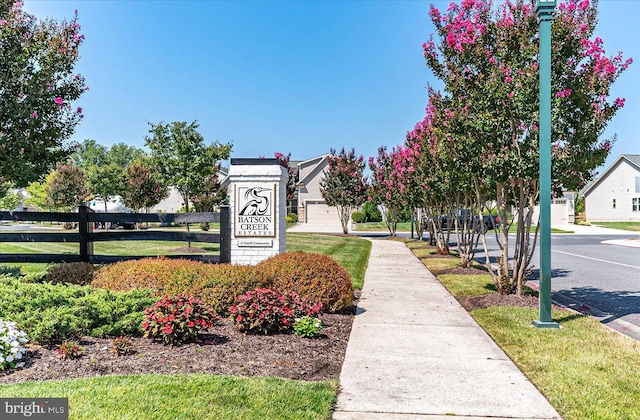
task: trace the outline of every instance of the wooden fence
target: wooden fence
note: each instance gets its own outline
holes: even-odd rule
[[[85,206],[80,206],[77,213],[43,212],[0,212],[0,221],[29,222],[57,222],[78,224],[78,231],[56,232],[6,232],[0,229],[0,242],[70,242],[79,244],[79,254],[0,254],[0,262],[46,263],[51,262],[88,262],[98,264],[150,257],[141,255],[135,256],[93,255],[93,243],[103,241],[133,241],[148,240],[220,243],[220,255],[166,255],[165,258],[183,258],[214,263],[230,263],[230,224],[229,207],[224,205],[218,213],[97,213]],[[143,230],[117,230],[94,232],[93,226],[97,223],[155,223],[189,223],[212,222],[220,223],[220,233],[192,233],[173,231]]]

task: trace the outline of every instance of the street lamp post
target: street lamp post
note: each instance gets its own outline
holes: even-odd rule
[[[539,126],[539,158],[540,212],[540,262],[539,291],[539,320],[534,320],[533,324],[539,328],[558,328],[559,324],[553,321],[551,317],[551,201],[551,21],[556,4],[556,0],[537,0],[536,11],[539,21],[539,83],[540,87],[539,110],[540,117]]]

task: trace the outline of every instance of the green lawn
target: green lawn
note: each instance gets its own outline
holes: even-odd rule
[[[383,231],[388,232],[388,228],[384,222],[369,222],[365,223],[357,223],[355,226],[355,231],[369,232],[370,231]],[[399,232],[411,232],[411,222],[398,222],[396,230]]]
[[[0,397],[39,398],[69,398],[69,419],[136,420],[145,419],[248,419],[325,419],[330,418],[338,386],[338,381],[307,382],[273,378],[255,377],[247,378],[206,375],[138,375],[134,376],[108,376],[60,381],[32,382],[0,386]]]
[[[559,330],[532,328],[532,320],[538,319],[538,310],[504,306],[473,311],[472,316],[545,396],[564,419],[640,419],[640,343],[607,328],[593,318],[569,311],[553,311],[552,318],[562,326]],[[442,274],[437,276],[443,285],[456,297],[475,296],[497,292],[489,275]],[[430,257],[425,251],[430,247],[416,241],[407,243],[413,251],[423,251],[422,261],[431,270],[450,266],[455,259]]]
[[[287,232],[287,251],[296,251],[315,252],[327,255],[333,258],[346,269],[351,275],[354,288],[358,290],[362,288],[365,273],[371,249],[371,241],[364,239],[355,237],[299,233],[291,233]]]
[[[640,231],[640,222],[592,222],[591,224],[596,226],[600,226],[608,228],[623,230],[632,231],[636,232]]]

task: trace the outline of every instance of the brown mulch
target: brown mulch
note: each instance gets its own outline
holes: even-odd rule
[[[190,343],[177,346],[165,345],[160,342],[138,337],[131,338],[135,354],[119,356],[111,353],[112,339],[86,337],[79,343],[84,349],[82,356],[76,359],[62,359],[54,349],[28,344],[29,353],[26,366],[21,369],[0,372],[0,384],[56,379],[56,380],[103,375],[158,374],[186,374],[193,373],[242,376],[273,376],[310,381],[337,379],[340,373],[352,325],[356,305],[341,314],[322,314],[320,318],[324,326],[318,338],[303,338],[294,334],[278,334],[268,335],[246,334],[239,332],[229,320],[225,319],[201,336],[202,343]]]
[[[508,306],[528,308],[539,308],[539,301],[536,296],[526,295],[518,296],[512,295],[489,294],[478,296],[457,298],[458,302],[469,312],[478,309],[482,309],[494,306]],[[563,309],[556,305],[552,305],[552,309]]]
[[[485,270],[472,267],[468,267],[464,268],[460,267],[455,267],[455,268],[440,270],[436,273],[439,275],[444,274],[469,274],[473,275],[480,274],[487,274],[489,273]]]

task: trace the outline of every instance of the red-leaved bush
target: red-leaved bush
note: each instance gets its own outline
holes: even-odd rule
[[[296,318],[307,316],[316,316],[320,311],[323,305],[319,302],[311,304],[303,300],[294,292],[281,295],[271,289],[259,288],[236,297],[236,303],[229,308],[231,318],[239,330],[245,332],[259,332],[264,334],[289,330],[293,325]]]
[[[180,294],[175,296],[166,296],[154,304],[152,308],[145,309],[145,319],[142,325],[144,337],[161,338],[167,344],[173,344],[191,341],[198,341],[198,333],[213,326],[217,317],[210,307],[199,300],[189,295]]]
[[[324,311],[337,312],[351,305],[354,299],[352,282],[349,273],[331,257],[321,254],[298,251],[283,253],[270,258],[258,264],[257,268],[264,281],[265,286],[279,293],[295,292],[305,300],[313,302],[322,302]]]

